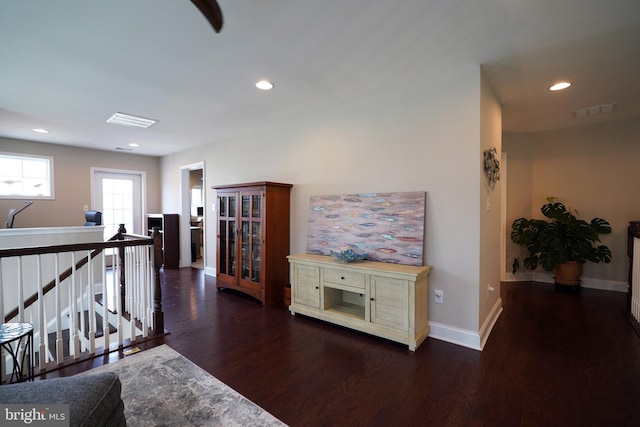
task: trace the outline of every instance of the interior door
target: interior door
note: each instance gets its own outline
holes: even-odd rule
[[[128,233],[139,234],[144,234],[143,219],[143,202],[144,198],[143,173],[122,172],[101,170],[94,170],[93,177],[93,209],[101,211],[103,220],[105,241],[117,233],[120,224],[124,224]]]

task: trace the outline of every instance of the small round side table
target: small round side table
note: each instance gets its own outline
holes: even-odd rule
[[[33,332],[34,328],[31,323],[5,323],[0,326],[0,348],[5,350],[11,357],[13,364],[11,375],[7,380],[8,383],[24,381],[25,367],[26,367],[26,379],[33,382],[34,376]],[[4,357],[0,357],[0,372],[3,372],[5,359]]]

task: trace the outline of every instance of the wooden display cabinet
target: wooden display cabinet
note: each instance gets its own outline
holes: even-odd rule
[[[217,244],[216,281],[218,289],[233,289],[249,295],[268,305],[282,301],[284,286],[289,283],[287,256],[289,252],[290,228],[290,192],[291,184],[268,182],[257,182],[235,185],[213,186],[217,193]]]

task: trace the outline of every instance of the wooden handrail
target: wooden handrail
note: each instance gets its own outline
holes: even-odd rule
[[[117,248],[129,246],[138,246],[151,245],[153,242],[153,238],[144,236],[135,236],[140,239],[132,240],[126,240],[112,241],[88,243],[70,244],[51,246],[31,247],[7,249],[0,249],[0,258],[9,257],[35,255],[63,252],[69,252],[86,250],[112,248]],[[133,235],[126,235],[129,237],[133,237]]]

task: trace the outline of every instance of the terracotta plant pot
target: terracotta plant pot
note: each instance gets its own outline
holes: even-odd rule
[[[565,285],[570,286],[579,286],[581,282],[580,278],[582,274],[583,268],[583,264],[578,263],[574,261],[570,261],[559,265],[554,268],[553,273],[555,274],[554,279],[557,284]]]

